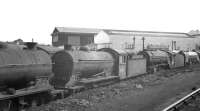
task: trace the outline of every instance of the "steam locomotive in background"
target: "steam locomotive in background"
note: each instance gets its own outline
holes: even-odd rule
[[[189,52],[177,51],[173,51],[151,50],[146,50],[136,53],[130,50],[120,50],[108,48],[103,48],[96,51],[89,51],[88,49],[80,50],[67,50],[59,51],[54,54],[52,58],[53,65],[52,66],[52,71],[54,75],[52,81],[52,85],[57,88],[63,88],[70,87],[74,85],[82,85],[88,81],[96,79],[101,78],[114,78],[125,79],[148,73],[153,73],[162,69],[170,69],[182,67],[189,65],[196,64],[200,63],[199,56],[200,58],[200,53],[196,51]]]
[[[78,50],[71,50],[73,49],[63,50],[50,46],[41,46],[31,42],[24,45],[16,45],[4,43],[0,43],[0,102],[1,110],[7,110],[22,109],[26,107],[41,104],[51,97],[54,92],[62,90],[65,91],[73,87],[78,86],[86,86],[90,84],[115,80],[119,80],[138,76],[147,73],[152,73],[161,69],[166,69],[182,67],[193,64],[199,64],[199,59],[200,53],[197,51],[190,52],[176,51],[148,50],[146,50],[136,53],[130,50],[119,50],[108,48],[103,48],[96,51],[91,51],[83,47]]]

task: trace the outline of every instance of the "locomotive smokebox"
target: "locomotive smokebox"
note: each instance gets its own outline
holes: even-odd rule
[[[54,54],[52,58],[53,65],[52,70],[54,74],[54,76],[51,82],[52,85],[56,88],[62,88],[70,86],[76,84],[77,81],[85,78],[86,79],[94,77],[96,75],[103,73],[107,76],[111,75],[112,73],[114,62],[112,61],[114,61],[112,57],[109,53],[105,52],[97,51],[69,51],[63,50],[65,51],[60,51]]]
[[[11,88],[18,89],[27,87],[30,83],[34,81],[38,78],[41,77],[46,77],[50,76],[51,73],[52,75],[51,68],[51,59],[49,55],[45,52],[40,50],[29,50],[34,48],[36,44],[35,43],[30,45],[30,44],[26,46],[23,46],[11,44],[7,44],[3,43],[3,44],[0,43],[0,53],[0,89],[3,90],[5,89],[3,88]]]

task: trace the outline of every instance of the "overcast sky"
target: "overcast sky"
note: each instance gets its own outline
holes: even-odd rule
[[[118,29],[140,30],[155,31],[165,31],[184,32],[188,32],[195,29],[200,29],[200,0],[0,0],[0,28],[1,34],[0,41],[11,41],[20,38],[26,41],[31,41],[32,37],[35,41],[41,43],[51,44],[51,36],[50,36],[55,26],[66,27],[78,27],[95,28]]]

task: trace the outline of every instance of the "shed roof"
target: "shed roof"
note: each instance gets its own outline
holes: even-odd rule
[[[101,30],[100,29],[88,28],[82,28],[68,27],[55,27],[54,31],[52,32],[54,33],[59,32],[72,33],[76,33],[91,34],[96,34],[100,32]]]
[[[145,31],[129,30],[112,30],[106,29],[104,30],[107,34],[114,35],[122,35],[133,36],[137,36],[152,37],[173,37],[188,38],[193,38],[195,37],[187,33],[177,32],[169,32],[153,31]]]
[[[188,33],[178,32],[171,32],[155,31],[146,31],[130,30],[123,30],[107,29],[101,29],[89,28],[85,28],[69,27],[55,27],[54,31],[53,32],[53,33],[60,32],[69,33],[86,34],[97,34],[101,31],[103,31],[108,34],[113,35],[122,35],[133,36],[137,36],[152,37],[152,36],[155,37],[171,37],[188,38],[193,38],[197,36],[198,36],[198,34],[196,35],[192,35]]]

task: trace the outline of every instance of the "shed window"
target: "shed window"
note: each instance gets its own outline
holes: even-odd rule
[[[52,40],[53,42],[57,42],[58,40],[58,36],[53,36]]]

